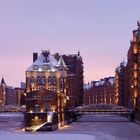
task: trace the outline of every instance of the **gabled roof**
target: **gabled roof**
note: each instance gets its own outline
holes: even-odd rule
[[[58,64],[58,62],[54,57],[53,55],[49,54],[47,55],[49,56],[45,56],[42,52],[40,55],[36,60],[27,70],[28,71],[35,71],[33,70],[40,71],[44,71],[48,70],[53,71],[57,71],[57,68],[56,68]]]

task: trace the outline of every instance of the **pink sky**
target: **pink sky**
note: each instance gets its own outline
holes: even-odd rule
[[[118,1],[108,0],[104,1],[100,0],[40,0],[1,0],[0,3],[0,76],[5,78],[6,84],[13,86],[19,86],[21,81],[25,81],[25,71],[32,63],[32,52],[38,52],[40,53],[42,49],[50,50],[53,53],[58,52],[64,54],[70,54],[77,53],[79,50],[83,58],[84,66],[84,71],[85,82],[93,80],[97,80],[106,76],[113,76],[116,68],[122,60],[126,60],[127,52],[132,35],[132,30],[137,28],[136,23],[139,18],[140,20],[140,7],[139,9],[140,1],[138,0],[116,0]]]

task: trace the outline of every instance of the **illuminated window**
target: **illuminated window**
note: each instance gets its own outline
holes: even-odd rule
[[[137,63],[134,63],[134,70],[137,70],[138,68],[138,67]]]
[[[137,86],[138,84],[137,80],[135,78],[134,82],[134,86]]]
[[[138,76],[138,75],[137,71],[134,71],[134,78],[137,78]]]
[[[133,46],[133,51],[135,55],[138,51],[137,48],[137,47],[138,46]]]
[[[134,93],[134,98],[137,98],[138,94],[137,90],[135,90]]]

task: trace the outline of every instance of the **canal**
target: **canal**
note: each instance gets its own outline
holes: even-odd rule
[[[127,118],[121,116],[109,115],[84,115],[75,122],[74,122],[59,129],[55,131],[35,132],[34,133],[30,132],[25,132],[21,130],[24,126],[24,115],[21,113],[0,113],[0,140],[26,140],[32,140],[30,139],[39,140],[51,140],[59,140],[57,139],[65,140],[69,140],[73,139],[80,140],[139,140],[140,138],[140,125],[134,122],[130,122]]]

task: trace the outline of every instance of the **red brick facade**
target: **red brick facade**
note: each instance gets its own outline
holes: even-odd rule
[[[88,84],[83,87],[85,87],[84,90],[84,103],[85,105],[92,104],[115,104],[115,78],[113,77],[108,77],[110,78],[106,78],[99,80],[101,81],[92,81],[91,84]]]

